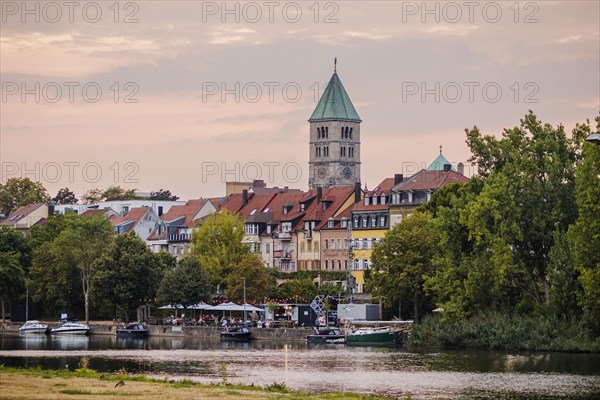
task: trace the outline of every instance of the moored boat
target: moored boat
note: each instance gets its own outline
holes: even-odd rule
[[[148,335],[148,329],[144,324],[140,323],[134,323],[126,326],[116,331],[116,335],[120,337],[144,337]]]
[[[396,329],[392,326],[383,326],[381,327],[362,327],[354,331],[347,334],[347,339],[349,344],[363,343],[376,344],[387,344],[394,345],[398,343],[402,336],[403,331]]]
[[[224,330],[220,334],[221,339],[230,340],[235,340],[246,341],[251,338],[251,332],[247,327],[243,326],[225,326]]]
[[[319,329],[315,328],[315,334],[307,336],[307,343],[324,344],[342,344],[346,343],[346,335],[342,333],[339,329],[335,328],[331,328]]]
[[[20,333],[32,333],[43,334],[47,333],[48,329],[48,325],[47,324],[43,324],[36,320],[32,320],[30,321],[26,321],[24,325],[23,325],[18,329]]]
[[[70,319],[68,320],[61,320],[61,324],[58,327],[51,329],[51,334],[63,334],[80,335],[84,335],[88,334],[89,330],[90,329],[88,325],[79,323],[79,320]]]

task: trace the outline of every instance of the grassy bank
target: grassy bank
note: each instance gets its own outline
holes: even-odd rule
[[[80,368],[75,371],[59,370],[44,370],[37,368],[11,368],[0,366],[0,398],[4,400],[21,399],[26,400],[83,399],[90,400],[133,399],[156,400],[195,399],[211,399],[234,400],[244,399],[275,400],[333,399],[338,400],[378,400],[388,399],[387,397],[367,396],[351,393],[318,394],[289,390],[284,384],[274,383],[266,387],[227,384],[211,385],[197,383],[190,380],[176,381],[154,379],[140,375],[116,374],[103,374],[87,368]]]
[[[430,316],[414,327],[408,346],[417,347],[466,348],[475,349],[502,350],[528,350],[551,351],[580,352],[600,352],[600,338],[594,338],[588,330],[578,321],[565,321],[554,318],[545,317],[519,316],[515,317],[499,314],[489,314],[479,316],[466,320],[444,320],[438,316]]]

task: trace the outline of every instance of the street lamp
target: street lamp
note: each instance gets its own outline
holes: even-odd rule
[[[585,140],[593,144],[600,145],[600,133],[593,133]]]
[[[243,299],[244,303],[243,307],[244,319],[244,324],[245,324],[247,319],[246,316],[246,278],[242,278],[243,282]]]

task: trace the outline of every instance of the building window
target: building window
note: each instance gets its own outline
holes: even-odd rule
[[[291,232],[291,223],[287,222],[289,223],[282,223],[282,232],[286,233]]]
[[[368,205],[366,206],[370,205],[370,199],[367,194],[366,196],[365,194],[364,201],[364,205]]]
[[[341,239],[337,239],[337,247],[338,249],[342,249],[342,241]]]
[[[378,199],[377,195],[374,194],[372,198],[372,205],[377,205]]]
[[[346,220],[342,220],[340,224],[342,228],[347,228],[347,222]]]
[[[360,218],[356,217],[354,219],[354,228],[358,228],[359,226],[359,219]]]
[[[383,193],[380,198],[380,204],[384,205],[385,203],[386,205],[386,197]]]
[[[266,254],[270,254],[270,243],[266,243],[265,246],[265,252]]]
[[[245,229],[245,234],[248,235],[257,235],[258,233],[259,228],[257,224],[246,224]]]
[[[328,228],[333,228],[335,223],[335,221],[331,220],[329,221],[328,222]]]
[[[331,249],[334,250],[336,248],[335,243],[335,239],[331,239],[330,245],[331,243]]]
[[[353,158],[354,156],[354,147],[349,147],[348,150],[349,154],[348,155],[349,158]]]
[[[360,260],[356,259],[355,258],[354,263],[353,269],[355,270],[359,270],[360,268]]]
[[[349,134],[349,138],[352,139],[352,134],[353,128],[350,128]]]
[[[326,238],[324,241],[324,245],[323,247],[324,249],[328,249],[328,241]]]
[[[323,157],[329,157],[329,148],[330,147],[327,146],[323,147]]]
[[[324,265],[324,269],[327,270],[328,268],[328,260],[325,260]]]
[[[369,219],[371,219],[371,227],[374,228],[376,227],[377,222],[377,218],[374,216],[373,216]]]
[[[363,216],[362,219],[362,226],[363,228],[367,228],[368,226],[368,218],[367,216]]]
[[[386,225],[386,216],[380,216],[380,227],[385,227]]]

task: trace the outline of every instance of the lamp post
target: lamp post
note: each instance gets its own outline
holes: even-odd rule
[[[243,282],[243,295],[244,307],[243,305],[244,311],[243,310],[244,315],[244,325],[246,322],[246,278],[242,278]]]

